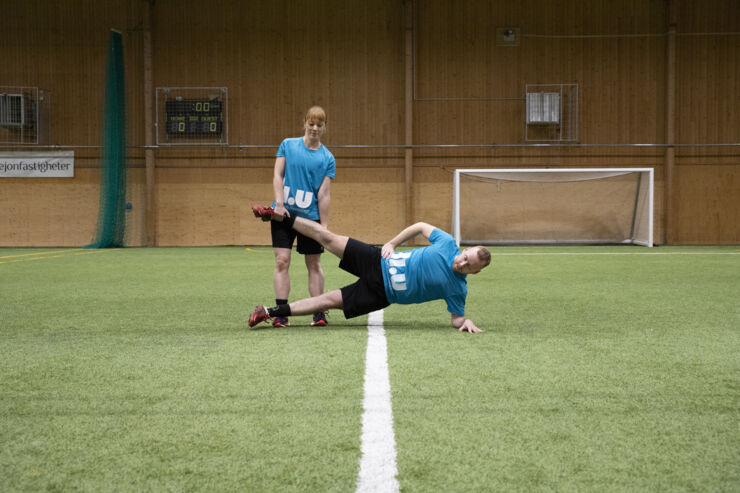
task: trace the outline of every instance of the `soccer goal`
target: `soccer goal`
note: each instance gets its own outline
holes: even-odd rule
[[[459,169],[455,171],[453,181],[453,231],[458,244],[636,244],[651,247],[653,243],[653,168],[591,168],[587,169]]]

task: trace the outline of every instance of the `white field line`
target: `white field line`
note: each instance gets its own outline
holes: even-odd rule
[[[374,492],[391,493],[401,491],[397,478],[396,453],[391,402],[390,382],[387,359],[387,345],[383,323],[383,311],[379,310],[368,314],[368,342],[366,356],[366,364],[363,407],[360,469],[357,479],[357,492]]]

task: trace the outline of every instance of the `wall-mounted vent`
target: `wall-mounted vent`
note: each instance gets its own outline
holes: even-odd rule
[[[12,127],[32,128],[35,124],[35,106],[34,101],[22,94],[6,94],[0,93],[0,125],[7,128]]]
[[[560,94],[556,92],[531,92],[526,94],[526,124],[556,124],[560,122]]]
[[[574,142],[578,140],[578,84],[527,84],[525,88],[525,141],[541,141]]]

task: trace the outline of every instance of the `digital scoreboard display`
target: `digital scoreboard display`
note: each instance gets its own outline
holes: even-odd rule
[[[182,100],[169,100],[165,102],[166,124],[166,132],[168,136],[206,137],[211,136],[220,137],[223,130],[223,123],[222,114],[223,106],[221,100],[180,99]]]

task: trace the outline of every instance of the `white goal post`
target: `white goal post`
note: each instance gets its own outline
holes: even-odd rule
[[[458,169],[454,171],[452,229],[457,243],[493,245],[518,244],[634,244],[653,247],[653,218],[654,168],[526,168],[521,169]]]

